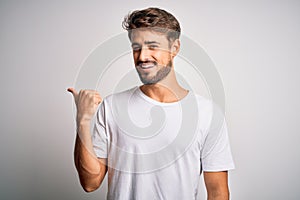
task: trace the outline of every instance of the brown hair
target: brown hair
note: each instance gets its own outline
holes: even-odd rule
[[[168,41],[169,40],[175,41],[174,40],[179,38],[181,31],[180,25],[176,18],[173,15],[163,9],[151,7],[146,9],[140,10],[136,10],[132,12],[125,17],[123,22],[122,25],[124,29],[128,31],[128,37],[131,38],[131,32],[133,29],[140,28],[150,28],[155,31],[166,33]]]

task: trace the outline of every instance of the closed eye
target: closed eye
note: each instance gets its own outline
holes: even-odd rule
[[[141,47],[137,45],[133,45],[135,46],[132,46],[132,50],[135,51],[140,51]]]
[[[148,48],[152,50],[156,49],[160,46],[156,45],[149,45]]]

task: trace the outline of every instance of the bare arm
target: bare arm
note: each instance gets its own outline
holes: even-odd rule
[[[74,158],[76,169],[77,169],[81,185],[86,192],[91,192],[99,188],[104,178],[107,171],[106,163],[106,159],[102,158],[97,158],[92,147],[92,143],[89,130],[90,124],[80,124],[78,128],[78,133],[76,137],[75,147],[74,152]]]
[[[86,192],[91,192],[99,188],[104,178],[107,171],[107,167],[106,164],[107,160],[103,158],[97,158],[97,157],[93,149],[92,138],[91,140],[90,129],[91,119],[95,112],[99,103],[101,102],[101,98],[99,94],[95,91],[89,90],[80,91],[79,94],[71,87],[68,91],[72,92],[76,104],[77,110],[77,133],[74,151],[74,160],[76,168],[77,169],[81,185]]]
[[[225,172],[204,172],[204,179],[206,187],[207,192],[208,200],[229,200],[228,178],[228,174],[227,171],[223,171]]]

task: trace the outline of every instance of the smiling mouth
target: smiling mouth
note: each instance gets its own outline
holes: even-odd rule
[[[143,69],[149,69],[154,67],[156,65],[152,64],[144,64],[139,66]]]
[[[144,63],[139,63],[138,66],[142,69],[150,69],[156,66],[156,63],[152,62],[148,62]]]

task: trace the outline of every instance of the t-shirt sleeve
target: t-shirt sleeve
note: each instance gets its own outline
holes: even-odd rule
[[[107,152],[108,146],[108,135],[106,127],[105,110],[105,104],[103,100],[101,104],[100,104],[96,113],[92,127],[92,136],[93,148],[98,158],[107,158],[107,156],[108,150]]]
[[[212,171],[210,172],[219,171],[227,171],[235,168],[234,163],[231,152],[229,141],[227,125],[225,119],[224,115],[220,108],[213,103],[213,112],[211,118],[210,125],[207,134],[203,143],[201,154],[201,165],[203,171]]]

